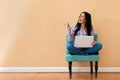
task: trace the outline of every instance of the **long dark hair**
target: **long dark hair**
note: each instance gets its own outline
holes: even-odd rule
[[[80,17],[82,13],[84,13],[86,21],[85,25],[88,37],[89,36],[91,35],[92,28],[93,29],[91,17],[91,14],[87,12],[82,12],[79,17]],[[81,26],[81,23],[79,23],[79,20],[75,26],[76,28],[74,36],[78,34],[76,33],[80,30]]]

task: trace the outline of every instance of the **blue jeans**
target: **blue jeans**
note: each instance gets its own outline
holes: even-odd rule
[[[100,51],[102,47],[102,44],[101,43],[97,43],[91,48],[87,48],[84,50],[83,50],[80,48],[78,48],[74,47],[74,42],[68,42],[67,46],[67,50],[73,55],[85,55],[89,54],[89,55],[98,53],[99,49]]]

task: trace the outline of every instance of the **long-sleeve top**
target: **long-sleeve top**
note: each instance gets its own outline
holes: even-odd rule
[[[74,33],[75,35],[75,30],[78,28],[75,26],[71,27],[68,27],[68,40],[69,42],[74,41],[75,38]],[[86,31],[84,32],[83,33],[81,28],[77,33],[77,35],[86,36],[87,36],[87,32]],[[92,37],[94,34],[94,30],[92,28],[91,35]]]

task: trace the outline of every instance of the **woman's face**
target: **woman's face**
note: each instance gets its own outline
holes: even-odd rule
[[[78,20],[80,24],[81,23],[82,25],[82,23],[86,23],[85,15],[86,14],[82,13],[79,18]]]

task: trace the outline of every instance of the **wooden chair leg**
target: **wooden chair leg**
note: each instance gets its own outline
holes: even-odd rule
[[[69,74],[70,78],[72,78],[72,62],[68,62]]]
[[[92,75],[93,73],[93,63],[94,62],[90,61],[90,69]]]
[[[95,78],[97,78],[98,70],[98,61],[96,61],[95,64]]]

